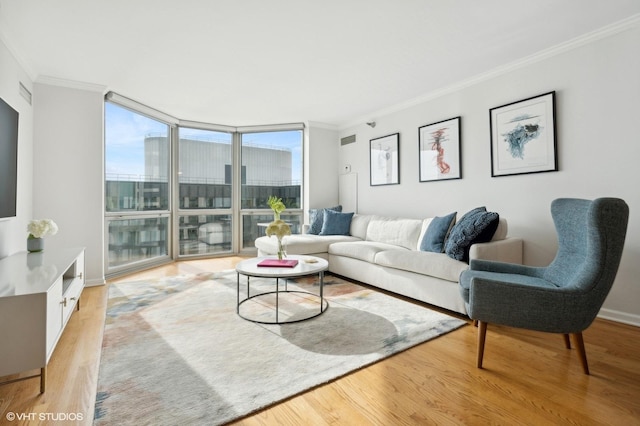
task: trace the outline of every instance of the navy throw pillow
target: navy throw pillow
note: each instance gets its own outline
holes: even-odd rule
[[[324,210],[331,210],[337,212],[342,212],[342,205],[338,205],[333,207],[328,208],[312,209],[309,210],[309,221],[310,225],[307,233],[316,235],[320,234],[323,225],[324,215]]]
[[[319,235],[350,235],[350,227],[352,218],[355,213],[342,213],[327,209],[325,209],[322,229]]]
[[[490,241],[498,227],[499,219],[498,213],[492,212],[487,212],[485,207],[479,207],[468,212],[454,225],[445,244],[445,252],[448,256],[457,260],[468,262],[469,258],[469,251],[472,244],[477,243]]]
[[[454,223],[456,218],[457,212],[454,212],[443,217],[437,217],[433,218],[429,225],[421,242],[420,247],[420,251],[426,251],[440,253],[444,252],[444,246],[446,238]]]

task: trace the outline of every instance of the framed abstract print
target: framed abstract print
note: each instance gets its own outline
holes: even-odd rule
[[[461,117],[456,117],[450,119],[423,126],[419,128],[419,181],[424,182],[442,180],[457,179],[461,179],[461,162],[460,135]]]
[[[491,145],[492,177],[553,171],[558,171],[558,164],[556,140],[555,107],[555,91],[490,109]]]
[[[370,186],[399,184],[399,133],[395,133],[390,135],[370,140]]]

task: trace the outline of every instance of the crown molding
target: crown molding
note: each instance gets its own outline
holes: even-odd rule
[[[640,26],[640,14],[635,14],[627,18],[612,24],[538,52],[518,60],[495,68],[489,71],[409,100],[369,114],[338,126],[340,131],[363,124],[373,116],[379,117],[392,114],[441,97],[508,73],[566,52],[595,42],[633,28]]]
[[[336,125],[328,123],[313,121],[307,121],[306,124],[308,128],[319,128],[328,130],[337,131],[339,130],[339,127]]]
[[[77,81],[71,80],[50,76],[43,75],[39,75],[34,82],[40,84],[44,84],[63,87],[76,89],[97,92],[104,94],[106,94],[107,90],[107,86],[91,83]]]

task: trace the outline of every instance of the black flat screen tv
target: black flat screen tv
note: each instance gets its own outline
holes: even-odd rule
[[[11,218],[16,216],[17,195],[17,170],[18,148],[18,129],[19,113],[15,110],[2,99],[0,97],[0,219]]]

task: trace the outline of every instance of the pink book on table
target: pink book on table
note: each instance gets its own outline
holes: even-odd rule
[[[298,264],[298,260],[292,259],[285,259],[281,260],[277,259],[265,259],[257,264],[257,266],[264,267],[294,267]]]

